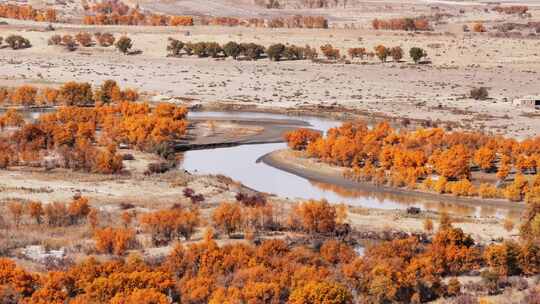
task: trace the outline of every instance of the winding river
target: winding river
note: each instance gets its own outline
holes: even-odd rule
[[[406,195],[374,191],[365,191],[312,181],[267,165],[259,161],[260,157],[275,150],[286,148],[286,143],[271,143],[269,144],[255,144],[205,150],[194,150],[185,152],[182,167],[189,172],[207,174],[222,174],[240,182],[253,189],[282,197],[304,199],[325,199],[333,203],[344,203],[354,206],[383,209],[403,209],[413,206],[426,210],[440,211],[444,210],[450,213],[471,216],[483,216],[504,217],[508,214],[512,217],[519,216],[519,211],[514,209],[486,205],[443,202],[444,198],[440,200],[432,200]],[[191,112],[189,117],[202,117],[226,119],[278,119],[295,120],[307,122],[311,128],[325,132],[330,128],[340,125],[340,121],[305,116],[297,117],[284,115],[263,113],[235,112]]]

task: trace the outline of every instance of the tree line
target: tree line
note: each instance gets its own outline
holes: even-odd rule
[[[409,130],[395,130],[386,121],[370,128],[363,122],[348,122],[339,127],[331,129],[324,138],[317,132],[306,129],[300,129],[286,134],[285,138],[292,149],[305,151],[307,155],[333,165],[349,168],[345,174],[347,178],[383,185],[387,184],[396,187],[403,187],[452,194],[458,196],[479,196],[483,198],[505,198],[511,201],[536,201],[540,196],[540,137],[518,141],[514,139],[488,135],[476,132],[457,131],[447,132],[440,128]],[[472,177],[472,171],[483,171],[497,176],[498,184],[486,182],[477,185]],[[512,180],[508,177],[515,171]]]
[[[239,43],[232,41],[222,45],[216,42],[184,42],[171,37],[168,39],[167,52],[167,56],[172,57],[181,57],[184,55],[191,56],[219,58],[220,57],[230,57],[236,60],[242,57],[252,60],[256,60],[262,58],[264,54],[269,59],[273,61],[288,60],[316,60],[319,56],[318,50],[307,45],[304,47],[293,45],[287,45],[280,43],[273,44],[266,47],[262,45],[254,43]],[[362,47],[349,48],[347,53],[351,59],[361,58],[359,59],[378,57],[382,62],[386,62],[388,57],[392,57],[394,61],[398,62],[404,57],[404,52],[402,48],[398,46],[389,48],[382,45],[377,45],[372,52],[368,52],[366,48]],[[329,60],[343,60],[347,57],[341,55],[340,49],[335,48],[330,44],[326,44],[320,47],[321,54]],[[424,49],[417,47],[412,47],[409,51],[410,56],[416,64],[428,55]]]
[[[5,18],[24,20],[29,20],[45,22],[57,22],[57,14],[56,10],[52,8],[46,9],[36,9],[29,5],[4,4],[0,4],[0,17]]]
[[[418,17],[416,18],[404,18],[382,19],[377,19],[372,20],[372,25],[373,29],[378,30],[393,30],[416,31],[427,31],[432,30],[431,26],[428,19],[424,17]]]

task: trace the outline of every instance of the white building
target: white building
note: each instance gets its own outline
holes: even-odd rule
[[[540,96],[525,96],[523,97],[514,99],[513,101],[513,105],[522,107],[540,109]]]

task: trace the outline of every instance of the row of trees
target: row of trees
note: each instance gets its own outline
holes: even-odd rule
[[[203,42],[193,43],[189,42],[185,43],[170,37],[167,48],[168,56],[175,57],[180,57],[183,55],[195,55],[199,57],[210,57],[214,58],[223,57],[231,57],[237,59],[242,56],[251,60],[256,60],[262,57],[265,53],[271,60],[278,61],[282,59],[293,60],[313,59],[316,58],[316,51],[308,46],[304,47],[300,47],[293,45],[273,44],[267,48],[261,45],[254,43],[243,43],[229,42],[221,46],[221,45],[215,42]]]
[[[533,199],[540,188],[540,177],[537,173],[540,166],[540,138],[529,139],[519,142],[512,139],[472,132],[446,132],[440,128],[426,129],[418,129],[414,131],[394,130],[386,121],[370,129],[364,122],[351,122],[330,130],[325,138],[315,131],[302,129],[286,134],[285,138],[291,148],[306,151],[307,155],[331,164],[350,168],[345,176],[362,181],[369,181],[379,184],[389,184],[396,187],[421,188],[442,193],[451,193],[462,196],[505,197],[512,201],[520,201],[526,198]],[[472,170],[480,170],[496,175],[501,184],[507,184],[503,190],[496,189],[494,184],[473,185],[471,174]],[[512,170],[518,171],[511,183],[505,182]],[[431,179],[435,173],[439,178],[435,180]]]
[[[58,88],[48,87],[43,87],[39,88],[31,85],[24,85],[14,88],[0,88],[0,104],[7,105],[37,106],[42,105],[87,106],[113,103],[123,101],[135,101],[139,99],[139,94],[134,89],[122,89],[115,81],[107,80],[102,83],[102,85],[93,89],[90,83],[67,82]]]
[[[264,53],[271,61],[290,60],[314,60],[318,58],[318,53],[316,49],[312,48],[308,45],[301,47],[294,45],[287,45],[280,43],[273,44],[267,47],[254,43],[237,43],[232,41],[222,45],[216,42],[199,42],[195,43],[189,42],[185,43],[171,37],[168,39],[167,52],[169,57],[181,57],[182,55],[217,58],[220,57],[231,57],[236,60],[241,56],[253,60],[260,59]],[[373,52],[369,52],[363,47],[348,49],[348,54],[352,60],[358,58],[363,60],[365,57],[372,58],[376,56],[384,63],[388,57],[392,57],[394,61],[399,62],[403,57],[403,49],[399,46],[389,48],[381,45],[375,47]],[[332,60],[342,59],[340,49],[334,48],[331,44],[327,44],[320,47],[321,52],[327,59]],[[409,54],[416,64],[423,58],[428,57],[426,52],[423,48],[414,47],[410,49]]]
[[[425,31],[432,30],[428,19],[424,17],[419,17],[417,18],[404,18],[382,19],[374,19],[372,22],[372,27],[377,30],[381,29],[384,30],[394,30],[417,31]]]
[[[271,19],[254,18],[244,19],[232,17],[213,17],[209,18],[203,17],[201,19],[201,24],[204,25],[231,26],[261,27],[274,28],[328,28],[328,20],[321,16],[311,16],[293,15],[295,16],[273,18]]]
[[[139,25],[162,26],[194,26],[193,17],[189,16],[175,16],[143,13],[137,10],[135,10],[125,15],[120,15],[116,13],[108,14],[100,13],[92,16],[88,15],[83,17],[83,24],[90,25]]]
[[[5,18],[25,20],[41,21],[46,22],[57,22],[57,15],[56,10],[52,8],[46,9],[35,9],[30,5],[3,4],[0,4],[0,17]]]
[[[471,237],[458,228],[453,227],[449,217],[442,215],[438,230],[426,242],[414,237],[383,242],[369,247],[360,257],[351,246],[336,239],[326,239],[317,246],[308,247],[297,243],[289,244],[285,240],[267,239],[256,245],[237,242],[218,247],[212,229],[207,229],[202,241],[184,245],[177,243],[165,258],[148,262],[136,255],[100,262],[91,258],[60,270],[41,273],[29,273],[7,258],[0,259],[0,302],[7,303],[26,301],[32,303],[126,303],[131,300],[137,303],[286,303],[341,304],[364,303],[424,303],[442,297],[456,297],[466,292],[466,288],[454,276],[472,273],[486,267],[481,276],[485,285],[474,287],[474,291],[495,294],[500,292],[507,275],[537,275],[540,271],[540,249],[534,239],[525,238],[517,242],[505,242],[484,247],[476,244]],[[307,233],[315,237],[322,231],[333,231],[338,217],[338,210],[324,202],[302,202],[290,215],[303,224]],[[136,228],[124,227],[93,228],[96,249],[99,253],[122,255],[136,243]],[[142,225],[152,230],[160,229],[161,235],[181,233],[182,229],[169,231],[166,223],[173,222],[173,229],[189,222],[177,220],[170,212],[199,213],[195,210],[174,209],[153,212],[141,216]],[[246,214],[234,209],[243,207],[235,203],[222,203],[214,212],[212,218],[216,227],[227,227]]]
[[[499,5],[495,7],[491,10],[501,13],[510,14],[525,14],[528,12],[529,8],[528,6],[521,5],[517,5],[503,6]]]
[[[62,45],[67,49],[71,51],[75,50],[79,46],[86,47],[90,47],[96,44],[96,42],[103,47],[109,47],[114,44],[116,39],[113,34],[109,33],[102,33],[98,32],[93,35],[87,32],[80,32],[73,37],[73,36],[67,34],[62,36],[60,35],[54,35],[49,38],[48,43],[50,45]]]

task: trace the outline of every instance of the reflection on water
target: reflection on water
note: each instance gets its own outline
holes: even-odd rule
[[[191,172],[207,174],[222,174],[230,177],[255,190],[274,194],[282,197],[304,199],[325,199],[333,203],[342,203],[369,208],[390,209],[404,209],[411,206],[419,207],[425,210],[446,211],[453,214],[504,217],[509,213],[509,209],[489,206],[478,206],[429,200],[412,195],[347,188],[329,184],[311,181],[256,161],[262,156],[276,150],[285,148],[287,144],[281,143],[267,144],[248,145],[207,150],[199,150],[184,152],[183,168]],[[293,117],[263,113],[232,113],[210,112],[190,113],[192,117],[200,116],[209,117],[264,119],[296,119],[308,122],[313,128],[325,131],[341,122],[311,117]],[[510,210],[510,216],[515,217],[519,215],[518,211]]]
[[[311,185],[325,191],[333,192],[348,200],[355,199],[362,199],[369,198],[377,202],[383,206],[391,202],[396,202],[400,204],[402,209],[412,206],[419,207],[425,210],[430,210],[440,212],[445,211],[449,213],[466,216],[473,215],[484,217],[504,217],[508,215],[512,218],[519,218],[520,212],[513,210],[506,211],[490,205],[479,206],[475,206],[467,204],[452,203],[441,200],[431,200],[419,197],[413,193],[407,194],[382,191],[372,191],[355,188],[347,188],[332,184],[310,181]]]

